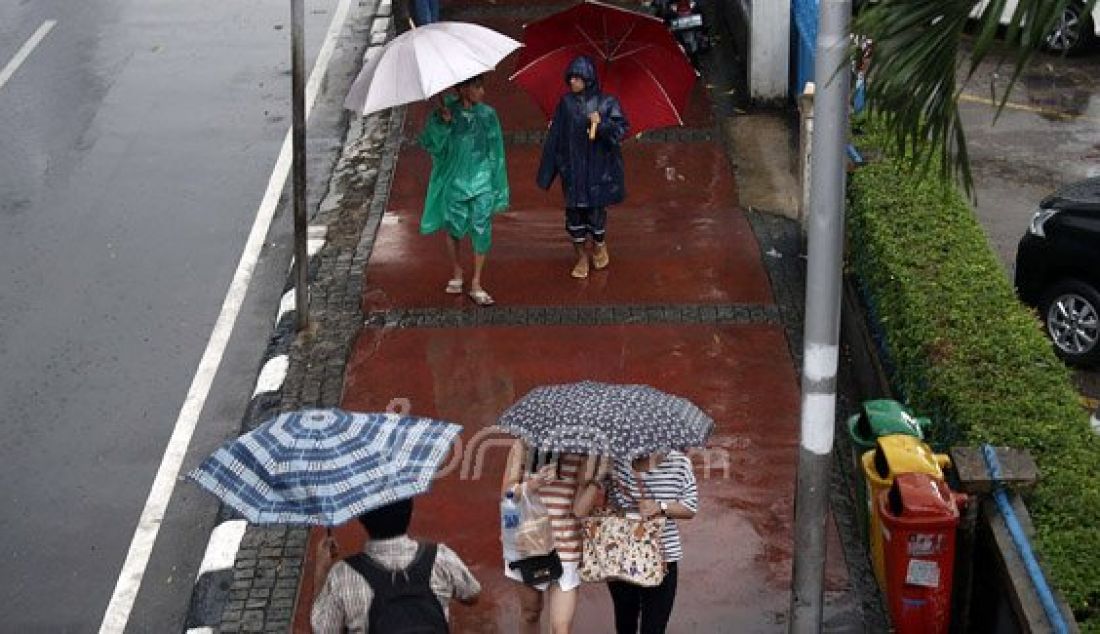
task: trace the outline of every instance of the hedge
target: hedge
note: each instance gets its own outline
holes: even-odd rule
[[[1084,631],[1100,632],[1100,438],[1092,432],[1066,367],[1056,358],[1035,314],[1017,301],[1012,287],[963,195],[931,174],[922,174],[906,159],[890,158],[881,151],[883,139],[872,134],[860,138],[859,145],[870,155],[883,155],[855,171],[849,178],[848,265],[866,301],[897,393],[914,408],[935,420],[932,440],[935,445],[989,443],[1027,449],[1040,467],[1040,483],[1027,500],[1037,531],[1035,545],[1052,582],[1068,600]]]

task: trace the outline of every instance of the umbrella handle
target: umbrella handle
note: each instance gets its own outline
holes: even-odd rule
[[[597,127],[597,123],[591,121],[588,130],[588,137],[590,141],[595,140],[596,136]]]
[[[333,533],[332,527],[326,526],[326,536],[323,540],[327,541],[331,540],[329,555],[335,559],[339,559],[339,546]]]

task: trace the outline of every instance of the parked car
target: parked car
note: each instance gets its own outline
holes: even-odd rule
[[[1096,3],[1090,11],[1086,11],[1087,7],[1085,2],[1078,0],[1070,0],[1046,38],[1044,48],[1050,52],[1070,54],[1082,52],[1094,41],[1100,37],[1100,2]],[[1016,10],[1017,0],[1007,0],[1001,18],[1001,24],[1007,23]],[[973,15],[977,17],[989,2],[985,0],[977,6]]]
[[[1015,271],[1015,283],[1018,295],[1026,304],[1036,307],[1058,355],[1072,365],[1091,366],[1100,361],[1100,218],[1100,176],[1071,184],[1056,191],[1041,202],[1018,246]]]
[[[1070,0],[1047,36],[1043,48],[1051,53],[1066,54],[1073,54],[1082,52],[1100,38],[1100,2],[1095,3],[1091,10],[1087,10],[1087,3],[1081,0]],[[1018,0],[1007,0],[1000,18],[1001,24],[1008,24],[1017,7]],[[991,0],[982,0],[975,7],[971,14],[971,18],[978,18]],[[853,4],[857,11],[865,5],[874,4],[879,0],[856,0]]]

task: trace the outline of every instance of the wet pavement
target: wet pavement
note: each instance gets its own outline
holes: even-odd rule
[[[718,426],[707,450],[695,456],[701,496],[700,516],[682,524],[686,552],[671,632],[777,632],[786,630],[799,407],[798,373],[774,297],[792,295],[772,288],[752,226],[738,206],[735,180],[714,126],[713,111],[702,88],[695,93],[686,129],[629,142],[625,148],[628,200],[610,211],[608,240],[612,266],[580,282],[569,277],[573,253],[564,231],[560,191],[543,192],[532,185],[544,120],[520,92],[502,80],[511,64],[506,61],[490,82],[487,101],[498,108],[507,134],[513,208],[497,219],[484,284],[499,302],[494,308],[475,309],[468,299],[442,293],[450,272],[441,235],[419,236],[417,224],[429,167],[427,155],[411,143],[427,111],[424,105],[410,107],[391,193],[366,270],[363,306],[367,319],[348,362],[341,407],[372,411],[407,402],[413,413],[458,422],[466,428],[453,459],[429,495],[417,500],[414,535],[449,544],[468,562],[486,590],[477,607],[452,607],[455,632],[515,632],[519,605],[501,570],[497,501],[508,440],[487,431],[505,408],[536,385],[585,379],[646,383],[691,399],[714,417]],[[456,0],[447,10],[517,35],[520,23],[537,15],[538,5],[523,3],[522,12]],[[582,587],[576,632],[608,632],[611,627],[610,603],[604,588]],[[850,585],[832,522],[828,579],[831,601],[848,596]],[[321,532],[313,531],[296,613],[295,632],[307,632],[312,583],[310,553]],[[344,554],[356,551],[364,538],[353,524],[336,531]]]
[[[1017,83],[1005,108],[995,122],[996,108],[992,88],[1000,95],[1011,77],[1012,67],[990,58],[980,66],[961,97],[961,112],[967,136],[977,194],[976,213],[994,250],[1000,258],[1008,275],[1012,275],[1017,245],[1040,201],[1058,187],[1088,177],[1100,175],[1100,47],[1094,47],[1080,56],[1066,57],[1041,53],[1036,55]],[[1075,378],[1085,397],[1100,398],[1100,371],[1078,371]]]

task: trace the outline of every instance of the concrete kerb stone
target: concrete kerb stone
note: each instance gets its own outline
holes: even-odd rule
[[[293,276],[289,275],[274,327],[260,366],[269,370],[258,373],[257,387],[242,421],[242,432],[250,431],[275,414],[308,406],[337,406],[341,395],[344,367],[351,342],[362,321],[358,298],[363,270],[379,222],[367,222],[371,216],[380,217],[388,197],[403,111],[395,117],[385,113],[351,121],[345,134],[342,151],[330,176],[327,193],[314,213],[310,229],[309,288],[314,329],[300,338],[295,330],[293,301]],[[298,527],[249,525],[241,538],[231,566],[203,572],[196,581],[185,629],[189,632],[289,631],[298,588],[308,529]],[[372,33],[392,34],[391,1],[383,0],[371,11]],[[219,523],[240,521],[239,514],[223,504]],[[389,178],[377,179],[382,164],[389,164]],[[373,191],[368,201],[359,193]]]

